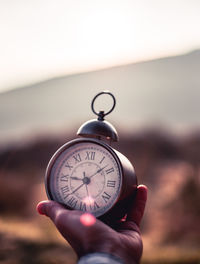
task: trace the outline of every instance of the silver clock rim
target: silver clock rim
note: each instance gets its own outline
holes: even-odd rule
[[[88,138],[78,138],[70,141],[61,146],[53,155],[50,160],[47,166],[45,174],[45,188],[48,199],[56,201],[51,194],[50,183],[50,178],[51,170],[58,156],[62,154],[66,149],[76,144],[84,142],[94,143],[103,147],[111,154],[117,163],[117,164],[121,178],[121,181],[119,189],[119,193],[115,201],[112,205],[112,206],[107,209],[108,210],[103,213],[104,214],[96,215],[96,217],[100,217],[105,214],[109,211],[115,206],[117,202],[119,197],[121,196],[123,183],[124,177],[122,166],[121,162],[119,158],[113,149],[107,144],[98,139]],[[65,206],[64,207],[68,208],[67,204],[61,203]],[[57,202],[62,203],[58,201],[57,201]]]

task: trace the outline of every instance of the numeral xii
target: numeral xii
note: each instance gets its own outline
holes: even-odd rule
[[[94,160],[95,158],[95,152],[92,152],[86,151],[86,158],[84,159],[89,160]]]

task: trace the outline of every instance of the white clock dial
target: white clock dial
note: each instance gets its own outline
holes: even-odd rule
[[[50,195],[52,199],[64,204],[73,209],[90,212],[97,217],[106,213],[116,202],[120,193],[122,182],[121,170],[119,162],[115,156],[114,152],[113,152],[101,144],[87,141],[85,142],[79,142],[63,148],[56,156],[53,161],[48,179],[49,179],[49,183],[48,183]]]

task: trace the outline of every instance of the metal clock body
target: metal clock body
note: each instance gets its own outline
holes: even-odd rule
[[[87,122],[79,129],[78,134],[82,136],[65,144],[54,154],[49,163],[46,172],[45,181],[46,191],[49,199],[55,200],[68,208],[92,213],[94,216],[99,218],[106,222],[114,218],[121,219],[125,214],[130,201],[133,197],[134,191],[137,187],[137,180],[133,166],[127,158],[119,152],[114,149],[108,144],[101,140],[101,136],[106,136],[113,139],[117,138],[116,132],[112,125],[105,121],[100,119]],[[101,113],[101,119],[102,119],[102,110]]]

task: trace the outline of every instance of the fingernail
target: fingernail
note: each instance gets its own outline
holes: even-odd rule
[[[36,208],[38,213],[41,215],[45,215],[45,213],[44,206],[42,202],[40,202],[37,206]]]

